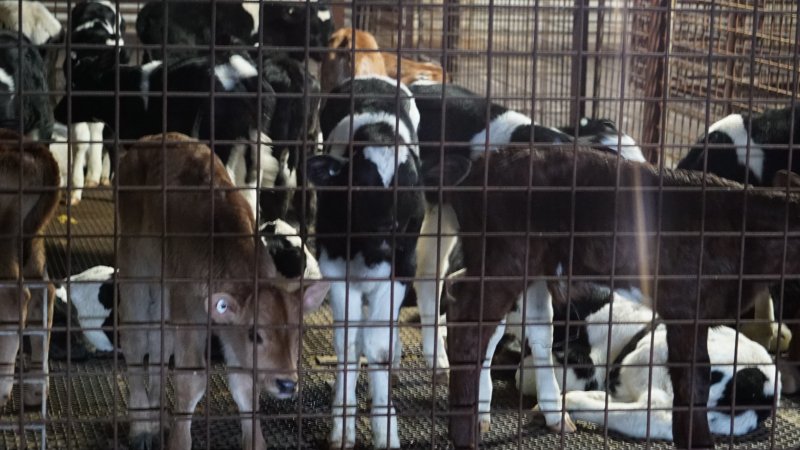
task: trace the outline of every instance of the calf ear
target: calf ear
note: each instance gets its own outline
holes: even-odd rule
[[[222,292],[212,294],[210,303],[206,303],[206,308],[210,315],[213,322],[221,324],[229,324],[238,323],[242,315],[241,306],[235,298],[229,294]]]
[[[330,288],[330,282],[324,281],[318,281],[305,287],[303,294],[303,312],[306,313],[311,312],[317,309],[325,298]]]
[[[321,186],[330,185],[332,179],[336,177],[341,171],[344,166],[344,162],[341,160],[329,155],[317,155],[308,159],[307,164],[307,172],[309,181],[316,185]]]
[[[471,160],[465,157],[456,155],[446,155],[443,162],[429,168],[423,175],[424,185],[429,187],[446,186],[457,186],[466,178],[470,171],[472,164]]]
[[[800,175],[794,172],[784,169],[777,171],[773,178],[773,186],[779,188],[786,188],[787,186],[792,187],[800,187]]]

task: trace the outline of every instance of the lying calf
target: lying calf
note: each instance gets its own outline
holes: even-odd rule
[[[190,419],[174,421],[170,430],[168,448],[191,448],[191,416],[206,390],[205,353],[209,317],[216,326],[214,332],[221,341],[227,365],[234,370],[228,371],[228,384],[242,414],[243,448],[266,449],[262,435],[253,429],[252,413],[259,407],[253,396],[254,382],[257,389],[279,398],[290,398],[297,390],[297,362],[300,343],[299,328],[303,312],[317,308],[329,289],[325,282],[306,283],[304,290],[287,288],[265,246],[256,238],[258,232],[251,207],[233,184],[220,160],[213,155],[208,147],[177,133],[144,137],[121,160],[119,178],[119,299],[120,341],[128,369],[129,391],[130,439],[133,448],[149,448],[157,443],[161,389],[161,370],[174,354],[175,414],[187,414]],[[130,328],[137,325],[154,327],[150,329]],[[167,151],[162,151],[162,140],[166,141]]]
[[[586,325],[571,325],[577,332],[577,338],[571,333],[569,343],[557,325],[555,333],[561,340],[554,339],[554,357],[561,364],[567,361],[566,382],[562,387],[566,393],[565,406],[574,418],[602,425],[606,422],[606,408],[609,429],[636,438],[672,439],[672,413],[673,387],[666,367],[668,350],[665,325],[660,324],[653,330],[653,311],[616,292],[612,305],[606,291],[605,300],[587,302],[573,297],[571,320],[587,321]],[[712,433],[723,435],[742,435],[754,431],[771,413],[779,380],[772,358],[762,346],[739,333],[727,326],[709,328],[708,342],[711,370],[708,407],[718,409],[708,411],[708,421]],[[533,376],[531,357],[526,357],[522,369],[517,372],[517,385],[525,395],[535,395],[535,380]],[[556,305],[555,322],[566,320],[566,304]],[[562,368],[557,366],[557,380],[564,381]],[[650,374],[651,349],[653,370]],[[609,340],[609,317],[612,324]],[[731,406],[735,407],[735,414],[731,416]]]

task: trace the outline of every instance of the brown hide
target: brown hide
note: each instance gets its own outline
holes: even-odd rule
[[[566,273],[608,283],[613,276],[615,286],[634,284],[653,297],[656,311],[666,321],[670,363],[684,364],[670,369],[676,409],[673,413],[673,435],[678,448],[713,448],[706,415],[709,373],[707,346],[708,323],[693,324],[704,319],[734,319],[780,272],[787,210],[790,232],[800,229],[800,199],[772,190],[757,190],[710,175],[678,170],[659,171],[650,165],[619,160],[614,156],[583,148],[535,150],[527,149],[505,150],[477,160],[461,186],[499,186],[506,188],[483,193],[481,188],[445,192],[445,201],[454,205],[461,231],[472,235],[462,238],[466,276],[452,286],[453,303],[448,312],[449,333],[448,339],[451,368],[450,403],[454,415],[475,409],[478,369],[494,326],[483,329],[480,343],[477,325],[460,326],[482,319],[493,326],[504,317],[527,282],[546,276],[554,277],[560,264]],[[450,434],[457,448],[474,448],[476,415],[451,417]],[[786,252],[786,275],[800,275],[799,238],[790,235]],[[485,276],[501,276],[507,279],[481,282]],[[750,235],[742,242],[743,218]],[[445,179],[458,179],[458,174],[449,174],[445,165]],[[479,236],[484,230],[488,233],[503,232],[507,235]],[[749,278],[740,280],[739,269]],[[430,170],[438,179],[438,167]]]
[[[211,321],[222,343],[227,365],[245,372],[229,372],[228,381],[234,398],[243,414],[253,410],[253,370],[257,368],[256,389],[281,398],[291,397],[296,389],[298,356],[300,341],[299,329],[304,311],[319,305],[319,283],[293,293],[288,293],[277,276],[273,261],[257,236],[257,229],[249,204],[229,178],[224,166],[208,147],[181,134],[169,133],[141,138],[119,162],[119,229],[120,322],[126,325],[161,325],[164,310],[165,331],[123,328],[120,332],[121,345],[128,367],[130,391],[131,439],[134,444],[157,440],[158,422],[152,410],[160,404],[159,365],[174,355],[176,369],[185,371],[175,374],[175,414],[192,413],[206,389],[205,352],[207,342],[206,325]],[[168,448],[191,448],[190,420],[172,425]],[[244,448],[265,448],[261,432],[253,432],[252,420],[242,419]],[[197,325],[190,329],[179,325]]]
[[[0,283],[0,326],[6,331],[15,331],[29,323],[36,328],[51,328],[54,297],[54,287],[47,281],[44,244],[40,234],[53,215],[58,205],[60,177],[58,165],[45,145],[26,141],[21,143],[21,136],[9,130],[0,130]],[[0,338],[0,407],[5,404],[12,390],[15,360],[19,347],[18,334],[4,334]],[[49,345],[49,332],[43,337],[39,335],[31,336],[32,359],[32,369],[47,374],[47,349]],[[46,392],[38,383],[25,388],[24,401],[27,406],[40,405]],[[48,311],[48,324],[42,324],[44,308]]]

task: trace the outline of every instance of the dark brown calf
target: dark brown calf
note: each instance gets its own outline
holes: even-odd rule
[[[0,130],[0,330],[0,407],[5,405],[12,390],[16,356],[19,349],[19,327],[25,327],[28,320],[36,328],[43,327],[44,308],[47,308],[46,337],[39,334],[31,336],[31,369],[42,372],[43,384],[36,383],[24,389],[24,403],[29,406],[40,405],[46,392],[48,367],[47,352],[49,344],[49,329],[52,325],[54,290],[46,275],[44,242],[39,235],[51,218],[58,204],[59,168],[46,146],[31,142],[24,142],[20,145],[21,136],[11,131]],[[32,295],[31,290],[34,286],[42,295]]]
[[[327,292],[328,283],[307,284],[305,290],[286,290],[290,280],[278,280],[274,263],[259,239],[253,213],[244,196],[235,188],[220,160],[206,146],[177,133],[144,137],[119,162],[119,257],[121,345],[128,366],[130,437],[133,448],[149,448],[158,438],[158,415],[162,393],[161,372],[172,354],[175,359],[175,400],[168,449],[191,449],[190,418],[206,389],[205,354],[209,317],[223,345],[228,371],[228,383],[243,418],[243,448],[266,449],[259,427],[246,417],[259,407],[254,391],[253,372],[257,369],[256,393],[262,391],[284,399],[296,393],[298,356],[300,341],[299,328],[304,312],[318,307]]]
[[[713,448],[705,408],[708,396],[709,360],[706,344],[709,319],[735,319],[755,295],[780,276],[784,245],[787,204],[789,231],[796,232],[800,226],[799,200],[779,192],[744,190],[741,184],[689,171],[665,170],[660,174],[653,166],[618,160],[613,156],[586,149],[552,150],[518,149],[491,153],[476,162],[461,186],[483,186],[486,178],[491,191],[462,189],[445,192],[445,200],[452,203],[460,225],[467,276],[451,288],[455,301],[448,311],[450,366],[451,437],[458,449],[476,447],[477,386],[482,357],[496,324],[508,312],[518,295],[529,286],[541,286],[545,277],[556,277],[563,267],[563,274],[621,285],[632,283],[640,287],[667,324],[670,371],[674,391],[673,436],[679,448]],[[800,274],[798,235],[788,235],[785,274],[790,277]],[[458,184],[466,165],[449,158],[443,168],[445,185]],[[439,166],[428,171],[427,186],[439,185]],[[490,188],[497,186],[511,187],[501,190]]]

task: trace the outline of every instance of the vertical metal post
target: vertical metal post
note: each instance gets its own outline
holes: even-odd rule
[[[575,0],[575,8],[573,20],[573,61],[571,73],[570,101],[570,121],[584,116],[586,109],[587,63],[586,53],[588,49],[589,19],[589,0]]]

